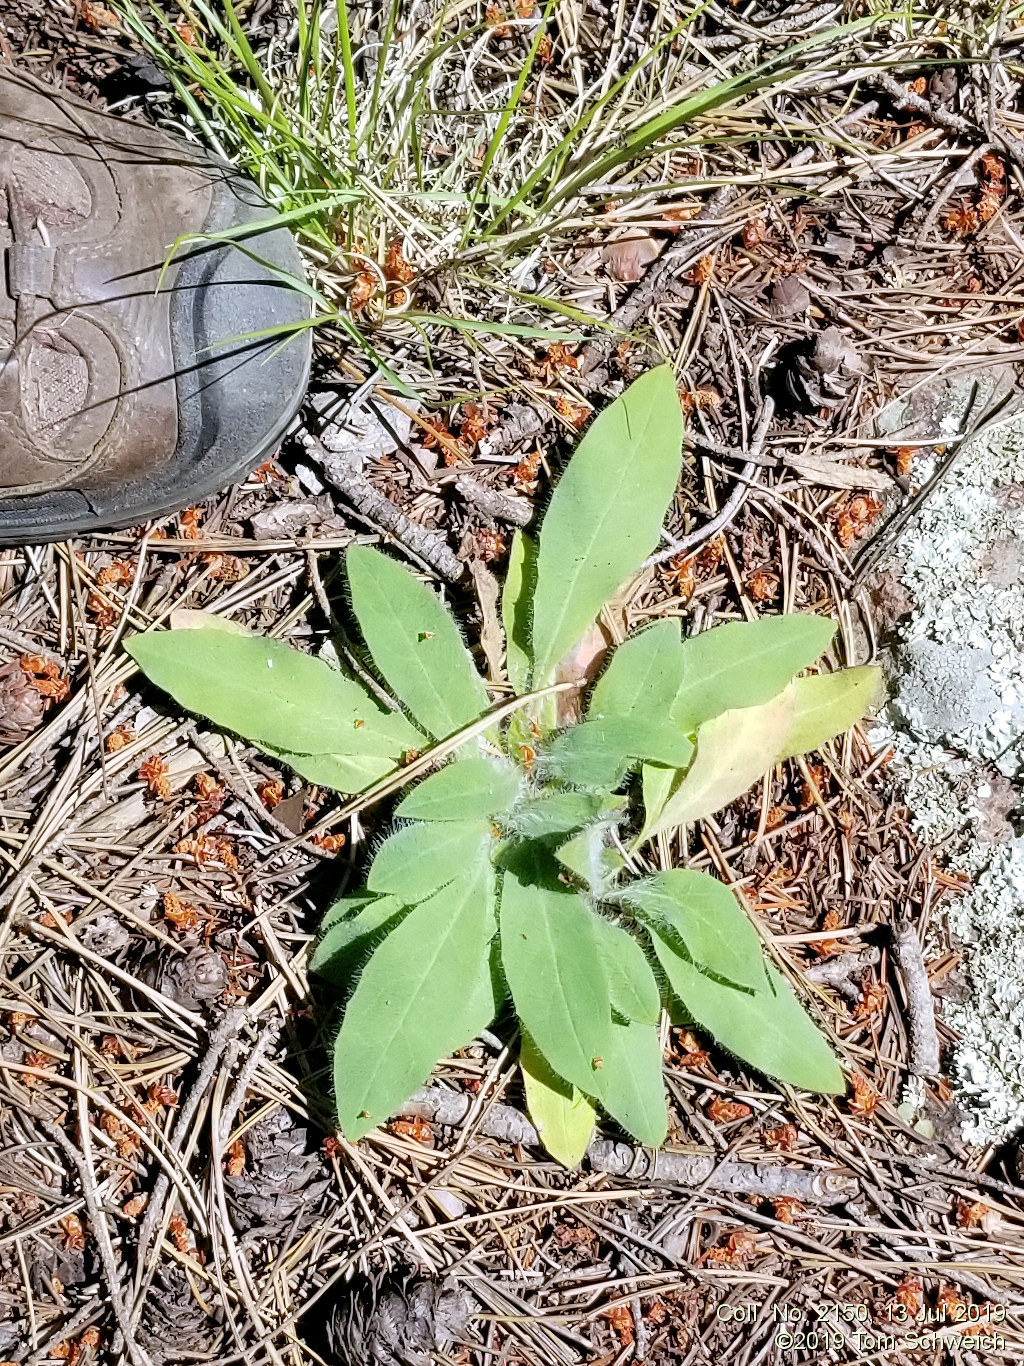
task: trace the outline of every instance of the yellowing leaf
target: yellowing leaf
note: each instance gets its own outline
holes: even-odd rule
[[[579,1164],[589,1147],[596,1119],[596,1110],[591,1100],[576,1088],[555,1074],[526,1032],[521,1037],[520,1058],[528,1113],[547,1152],[566,1168],[573,1169]]]
[[[837,735],[849,729],[861,719],[879,690],[881,671],[874,666],[862,666],[833,673],[797,679],[792,686],[794,695],[794,713],[779,756],[780,760],[815,750]]]
[[[740,796],[776,763],[792,726],[795,712],[795,695],[790,687],[769,702],[760,706],[728,711],[703,724],[698,731],[696,755],[686,774],[654,822],[644,828],[641,839],[651,838],[659,831],[694,821],[714,813]]]
[[[671,718],[687,733],[727,710],[752,707],[769,702],[803,669],[814,663],[828,646],[836,631],[835,621],[811,614],[789,614],[746,622],[729,623],[688,638],[682,643],[683,681],[670,707]]]

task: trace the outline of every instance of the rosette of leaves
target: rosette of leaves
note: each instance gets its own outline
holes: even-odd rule
[[[564,665],[605,606],[653,552],[680,474],[682,419],[672,373],[664,366],[641,377],[591,424],[557,485],[536,539],[517,533],[502,596],[509,685],[484,682],[448,608],[424,581],[376,549],[350,548],[346,566],[351,605],[373,669],[394,710],[331,664],[223,624],[135,636],[126,647],[147,675],[184,705],[276,754],[309,780],[369,799],[401,791],[392,830],[371,855],[364,888],[328,909],[310,966],[337,986],[346,1000],[334,1052],[334,1088],[341,1129],[355,1140],[396,1112],[441,1059],[479,1036],[510,998],[521,1026],[521,1062],[530,1113],[552,1155],[572,1166],[587,1148],[598,1105],[641,1143],[659,1145],[667,1134],[658,1026],[663,1009],[706,1030],[728,1051],[770,1077],[823,1094],[842,1091],[843,1077],[830,1045],[763,951],[759,935],[737,895],[713,877],[679,868],[636,877],[632,855],[656,835],[720,811],[780,761],[818,747],[859,720],[876,686],[876,671],[866,667],[800,677],[829,646],[835,624],[806,614],[724,625],[686,639],[676,618],[661,619],[618,645],[573,724],[564,724]]]

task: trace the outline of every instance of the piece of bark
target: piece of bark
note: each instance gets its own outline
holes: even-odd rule
[[[774,318],[781,319],[806,316],[811,300],[810,293],[802,280],[794,276],[783,276],[774,283],[770,290],[768,303],[769,311]]]
[[[914,1075],[922,1077],[937,1076],[940,1071],[940,1054],[933,999],[919,939],[911,922],[906,919],[897,919],[892,926],[892,948],[894,957],[903,979],[907,1005],[910,1048],[910,1069]]]
[[[804,972],[805,980],[819,984],[831,986],[853,1001],[859,1000],[860,992],[858,987],[851,979],[873,965],[877,964],[880,958],[880,950],[876,947],[872,946],[857,952],[842,954],[813,965]]]
[[[534,511],[532,504],[528,500],[488,486],[469,475],[461,475],[455,481],[455,487],[462,497],[485,516],[495,521],[502,521],[520,527],[526,527],[532,519]]]
[[[842,1171],[811,1171],[781,1165],[720,1160],[715,1154],[681,1154],[637,1148],[629,1144],[600,1139],[591,1144],[585,1157],[594,1170],[641,1183],[658,1183],[774,1198],[791,1197],[808,1204],[839,1204],[851,1199],[857,1188],[856,1178]],[[421,1088],[399,1112],[454,1127],[463,1125],[473,1105],[472,1097],[438,1086]],[[526,1117],[512,1107],[498,1104],[485,1109],[476,1131],[507,1143],[531,1147],[542,1146],[536,1130]]]
[[[866,469],[810,452],[784,453],[784,463],[807,481],[821,487],[863,490],[885,493],[896,487],[893,478],[881,471]]]
[[[491,679],[498,682],[507,681],[504,663],[505,655],[505,638],[500,619],[500,586],[496,577],[480,559],[471,559],[467,562],[481,612],[481,624],[480,641],[488,666]]]

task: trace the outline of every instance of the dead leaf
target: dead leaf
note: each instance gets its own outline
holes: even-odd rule
[[[480,608],[482,624],[480,639],[491,677],[495,681],[506,681],[503,663],[504,657],[504,637],[499,612],[500,586],[495,576],[480,559],[472,558],[467,563]]]
[[[849,465],[845,462],[806,452],[784,455],[786,465],[810,482],[825,487],[886,492],[894,486],[894,480],[884,472]]]
[[[601,259],[608,273],[613,279],[623,282],[636,282],[643,278],[652,262],[658,259],[664,249],[665,243],[654,238],[649,231],[637,228],[623,228],[601,248]]]

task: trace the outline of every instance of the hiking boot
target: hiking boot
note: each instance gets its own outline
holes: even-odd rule
[[[272,214],[253,186],[228,165],[158,131],[103,114],[31,78],[0,68],[0,544],[47,541],[102,528],[121,528],[172,513],[237,481],[277,446],[305,394],[310,361],[309,299],[291,283],[303,281],[301,258],[287,230],[259,228]],[[193,240],[173,249],[188,234],[228,234],[233,242]],[[281,329],[294,329],[286,344]]]

